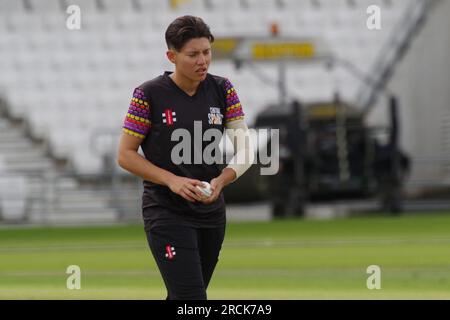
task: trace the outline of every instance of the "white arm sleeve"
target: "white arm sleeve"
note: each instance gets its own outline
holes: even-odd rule
[[[228,164],[227,168],[230,168],[234,170],[236,174],[236,179],[232,181],[234,181],[238,178],[250,168],[254,161],[254,151],[253,142],[249,131],[244,119],[232,121],[226,124],[226,133],[229,138],[233,143],[234,151],[234,155]]]

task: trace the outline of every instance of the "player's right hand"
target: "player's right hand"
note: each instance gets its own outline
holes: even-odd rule
[[[185,177],[175,176],[168,182],[168,186],[171,191],[179,195],[188,201],[192,202],[201,201],[204,197],[202,193],[196,186],[204,187],[200,180],[187,178]]]

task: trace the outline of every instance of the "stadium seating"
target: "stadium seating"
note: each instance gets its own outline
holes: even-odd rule
[[[36,0],[30,1],[2,0],[0,6],[0,92],[9,102],[12,115],[25,118],[30,124],[34,135],[48,140],[56,155],[67,157],[79,173],[99,173],[102,169],[102,153],[95,149],[98,131],[109,132],[117,140],[132,92],[135,86],[172,68],[165,58],[164,32],[169,22],[179,15],[194,14],[203,17],[217,36],[239,35],[268,36],[270,23],[278,22],[281,35],[319,38],[325,42],[333,54],[354,62],[359,69],[368,72],[381,46],[404,11],[406,1],[356,0],[351,1],[289,0],[203,0],[181,1],[178,7],[171,7],[168,1],[78,0],[66,1],[81,7],[81,30],[67,30],[66,22],[65,2],[56,0]],[[330,99],[336,89],[347,100],[354,100],[360,80],[344,68],[337,66],[331,69],[320,63],[306,65],[290,63],[287,74],[289,96],[304,101]],[[236,86],[250,124],[264,105],[279,99],[276,84],[278,73],[276,65],[265,66],[259,71],[275,81],[271,83],[264,82],[247,67],[236,71],[230,61],[216,61],[210,72],[229,77]],[[385,18],[382,31],[370,32],[365,28],[367,6],[375,3],[381,5]]]
[[[3,220],[19,220],[25,217],[26,209],[25,211],[27,193],[26,182],[26,177],[21,175],[17,175],[13,176],[0,176],[0,218]]]

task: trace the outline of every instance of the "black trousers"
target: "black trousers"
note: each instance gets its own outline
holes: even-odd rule
[[[225,226],[218,228],[196,228],[184,226],[171,225],[155,227],[146,232],[149,245],[157,264],[167,289],[167,299],[172,300],[207,300],[206,290],[218,261],[219,254],[224,238],[225,230]]]

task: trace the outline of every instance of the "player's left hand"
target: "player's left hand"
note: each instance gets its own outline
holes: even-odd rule
[[[202,198],[201,202],[205,204],[209,204],[216,201],[220,194],[224,186],[223,182],[219,179],[217,178],[215,178],[211,180],[210,184],[212,192],[211,196],[210,197]]]

